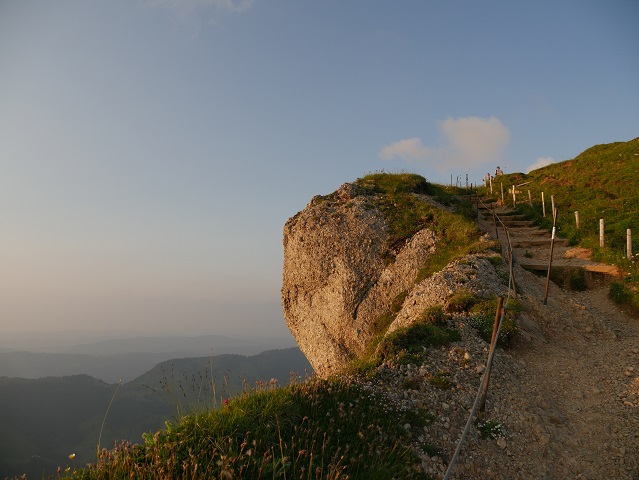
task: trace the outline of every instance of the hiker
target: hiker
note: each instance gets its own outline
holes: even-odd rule
[[[490,173],[487,173],[484,177],[483,179],[486,187],[488,187],[490,183],[491,179],[492,178]]]
[[[495,173],[495,176],[498,176],[503,174],[502,170],[501,170],[500,166],[497,166]]]

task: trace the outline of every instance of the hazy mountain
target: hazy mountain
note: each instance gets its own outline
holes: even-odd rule
[[[68,353],[80,353],[94,355],[108,355],[124,353],[171,353],[187,356],[199,356],[218,355],[227,353],[244,354],[255,354],[265,350],[291,347],[295,345],[293,338],[237,338],[215,335],[202,335],[200,336],[169,336],[125,338],[104,340],[97,342],[74,346],[68,349]]]
[[[158,363],[173,358],[200,357],[229,353],[249,355],[276,348],[287,348],[295,345],[292,340],[284,338],[249,338],[241,339],[212,335],[195,337],[148,337],[112,339],[70,347],[67,353],[43,353],[9,350],[0,350],[0,376],[36,379],[41,377],[86,374],[107,382],[130,381],[150,369]]]
[[[258,355],[248,356],[228,354],[196,358],[175,359],[161,363],[139,377],[118,387],[86,375],[78,375],[35,379],[15,378],[0,378],[0,478],[27,473],[29,478],[46,478],[59,466],[82,466],[95,459],[95,452],[103,422],[101,446],[110,448],[117,439],[126,439],[135,443],[140,442],[143,432],[158,430],[168,420],[173,420],[186,411],[207,409],[220,404],[223,399],[238,394],[245,385],[254,386],[257,379],[267,382],[276,377],[280,384],[287,384],[290,371],[303,375],[311,366],[297,347],[264,352]],[[77,454],[73,461],[68,458],[71,453]]]

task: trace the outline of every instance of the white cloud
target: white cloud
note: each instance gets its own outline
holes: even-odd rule
[[[531,165],[526,169],[525,174],[529,173],[533,170],[535,170],[544,167],[553,163],[555,163],[555,160],[551,157],[540,157]]]
[[[398,158],[408,162],[426,162],[439,171],[444,169],[478,167],[484,164],[498,162],[510,140],[510,133],[506,126],[496,117],[485,118],[475,117],[462,117],[455,119],[449,118],[441,122],[440,126],[441,142],[443,146],[436,148],[424,146],[421,139],[417,137],[408,138],[387,145],[380,150],[379,157],[384,160],[390,160]]]
[[[390,160],[396,157],[398,157],[410,162],[416,160],[425,160],[433,154],[433,150],[423,146],[420,138],[414,137],[412,138],[404,139],[394,143],[385,146],[379,153],[379,157],[385,160]]]
[[[510,133],[500,120],[494,117],[486,119],[477,117],[464,117],[456,119],[449,118],[441,123],[441,131],[448,139],[447,156],[456,164],[462,166],[471,166],[492,161],[498,160],[501,156],[510,139]]]

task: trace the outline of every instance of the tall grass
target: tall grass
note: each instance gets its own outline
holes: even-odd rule
[[[272,479],[276,478],[303,479],[389,479],[393,478],[428,479],[418,467],[419,461],[410,447],[409,435],[402,426],[407,422],[416,427],[427,425],[428,416],[424,412],[404,410],[372,390],[346,378],[314,379],[280,388],[271,385],[239,396],[217,410],[185,415],[157,433],[146,435],[144,445],[119,444],[114,450],[102,450],[96,464],[76,473],[73,477],[87,480],[122,478],[149,479],[211,479]]]

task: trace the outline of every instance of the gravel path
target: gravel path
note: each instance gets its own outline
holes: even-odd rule
[[[496,358],[497,376],[491,384],[487,415],[504,424],[505,437],[491,441],[476,439],[474,461],[461,462],[455,470],[456,478],[543,479],[639,479],[639,320],[628,316],[607,298],[608,286],[604,279],[591,281],[590,289],[583,292],[566,291],[551,283],[547,305],[543,305],[545,279],[516,267],[515,275],[525,310],[521,326],[527,331],[519,345]],[[539,238],[538,232],[523,227],[510,229],[518,239]],[[554,257],[561,263],[568,249],[555,250]],[[516,262],[524,260],[519,249],[514,254]]]

